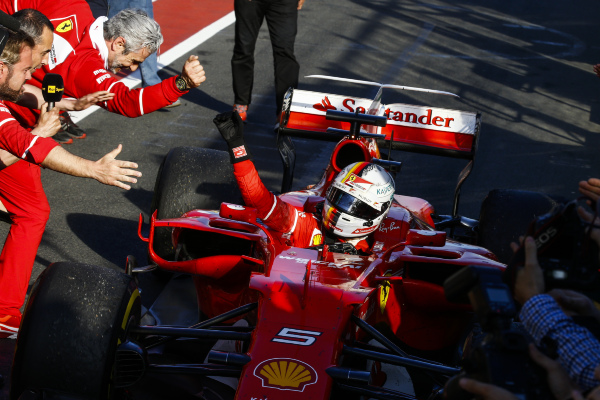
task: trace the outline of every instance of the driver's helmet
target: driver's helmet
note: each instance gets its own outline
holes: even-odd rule
[[[347,166],[337,175],[326,193],[326,198],[323,209],[323,225],[326,230],[339,237],[348,238],[362,237],[376,230],[389,211],[395,191],[394,181],[390,174],[381,166],[367,162],[357,162]]]

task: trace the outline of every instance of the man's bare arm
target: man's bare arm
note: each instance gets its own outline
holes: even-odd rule
[[[55,103],[55,106],[60,109],[68,111],[78,111],[86,109],[97,103],[111,100],[114,98],[114,94],[107,91],[98,91],[81,97],[80,99],[70,99],[64,98],[60,101]],[[41,109],[45,102],[42,90],[30,84],[24,84],[25,92],[21,98],[17,103],[22,106],[33,109]]]
[[[52,170],[79,177],[90,178],[94,179],[104,184],[118,187],[129,190],[131,186],[122,182],[137,183],[136,177],[142,177],[141,172],[133,170],[139,166],[135,163],[126,161],[116,160],[115,157],[123,150],[120,144],[117,148],[107,154],[97,161],[91,161],[74,155],[59,146],[51,150],[41,165]]]

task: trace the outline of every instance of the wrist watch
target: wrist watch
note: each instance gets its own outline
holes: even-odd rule
[[[187,84],[185,80],[180,75],[176,78],[175,83],[177,88],[181,91],[186,91],[190,89]]]

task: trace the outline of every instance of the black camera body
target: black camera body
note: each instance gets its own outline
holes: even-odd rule
[[[479,320],[482,331],[480,337],[471,336],[465,347],[462,370],[460,374],[449,379],[445,387],[445,398],[452,400],[459,399],[471,399],[473,395],[464,391],[458,384],[459,378],[466,377],[505,388],[521,399],[545,399],[552,398],[545,379],[545,371],[530,359],[528,347],[532,340],[526,332],[513,323],[513,319],[516,314],[516,308],[509,287],[503,282],[502,271],[492,267],[467,266],[447,279],[444,284],[444,289],[447,299],[452,302],[470,302]]]
[[[578,204],[576,200],[556,206],[548,213],[538,217],[531,222],[527,234],[535,239],[539,263],[544,273],[544,278],[547,289],[558,288],[566,288],[580,290],[587,290],[598,287],[600,280],[600,262],[598,245],[589,237],[589,224],[583,222],[577,213]],[[525,258],[524,248],[522,245],[509,263],[506,276],[509,285],[513,286],[518,268],[523,266]]]

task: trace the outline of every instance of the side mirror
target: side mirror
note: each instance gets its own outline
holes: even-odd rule
[[[410,245],[440,247],[444,246],[446,242],[446,232],[440,231],[419,230],[415,229],[410,229],[407,234],[406,243],[408,245]]]
[[[257,219],[257,209],[253,208],[224,202],[225,203],[221,203],[219,214],[220,217],[248,223],[255,224]]]

